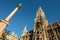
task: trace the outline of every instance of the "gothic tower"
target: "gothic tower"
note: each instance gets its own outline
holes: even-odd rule
[[[33,32],[34,36],[33,39],[36,40],[47,40],[46,36],[46,32],[45,34],[46,30],[45,32],[46,28],[48,24],[48,22],[45,18],[44,12],[43,11],[41,7],[40,6],[37,12],[36,17],[34,20],[34,34]]]

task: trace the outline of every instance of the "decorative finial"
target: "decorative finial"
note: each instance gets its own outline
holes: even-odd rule
[[[16,6],[20,8],[22,5],[21,3],[20,3]]]

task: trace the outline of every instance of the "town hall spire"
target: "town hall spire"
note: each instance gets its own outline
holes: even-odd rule
[[[36,39],[35,40],[38,40],[39,39],[39,40],[43,40],[43,39],[46,40],[46,38],[43,38],[44,36],[47,36],[44,34],[46,32],[44,31],[46,28],[48,24],[48,21],[46,19],[44,14],[44,12],[40,6],[36,14],[36,18],[34,19],[34,36],[35,34],[39,36],[38,34],[40,34],[40,35],[44,35],[44,36],[40,36],[40,38],[37,37],[37,36],[35,36]],[[44,33],[43,32],[44,32]],[[41,34],[40,34],[41,33]],[[37,37],[37,38],[36,37]],[[38,39],[37,38],[38,38]]]

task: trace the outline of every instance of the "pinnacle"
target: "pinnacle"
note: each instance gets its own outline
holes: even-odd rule
[[[26,27],[28,26],[25,25],[24,31],[28,32],[27,31],[27,28]]]
[[[27,35],[25,34],[29,31],[26,29],[26,24],[25,27],[23,31],[22,36]]]
[[[42,7],[40,6],[38,10],[42,11]]]

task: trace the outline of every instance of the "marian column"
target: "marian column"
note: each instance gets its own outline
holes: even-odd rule
[[[21,6],[21,4],[18,4],[14,10],[12,11],[8,17],[2,20],[0,20],[0,34],[9,23],[9,21],[12,17],[17,11]]]

